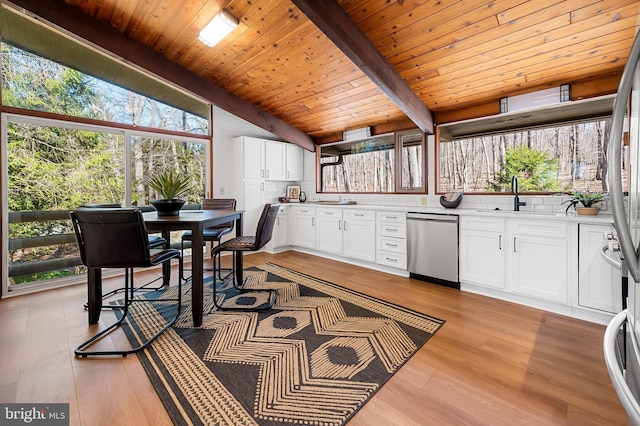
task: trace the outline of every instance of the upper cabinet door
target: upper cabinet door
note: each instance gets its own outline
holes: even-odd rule
[[[265,143],[265,178],[269,180],[286,180],[286,148],[287,144],[280,142],[267,140]]]
[[[288,143],[285,144],[286,148],[286,180],[293,181],[302,181],[304,178],[303,172],[304,156],[304,152],[303,148],[294,144]]]
[[[264,146],[265,140],[248,137],[243,137],[243,149],[244,165],[243,163],[244,170],[243,177],[246,179],[265,179]]]

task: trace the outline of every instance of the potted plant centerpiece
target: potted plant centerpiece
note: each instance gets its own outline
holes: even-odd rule
[[[566,210],[567,212],[572,206],[578,214],[585,215],[595,215],[599,213],[600,208],[594,205],[604,200],[604,194],[601,192],[592,192],[586,191],[584,192],[572,192],[572,198],[564,202],[569,204]]]
[[[190,177],[185,175],[181,175],[170,170],[167,170],[162,172],[154,174],[147,182],[150,188],[154,190],[161,198],[150,201],[157,212],[158,216],[178,216],[180,210],[186,201],[177,197],[192,189],[192,182]]]

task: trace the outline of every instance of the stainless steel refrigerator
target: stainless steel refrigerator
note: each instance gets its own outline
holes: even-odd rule
[[[609,244],[610,253],[619,250],[618,264],[624,275],[628,275],[628,286],[622,293],[627,292],[626,303],[623,299],[623,310],[610,322],[605,333],[603,348],[608,371],[615,389],[632,425],[640,425],[640,334],[640,224],[638,213],[640,206],[640,129],[639,125],[640,103],[640,33],[635,40],[627,63],[625,67],[614,103],[610,137],[607,153],[609,190],[612,204],[616,244]],[[624,193],[622,162],[623,146],[627,146],[628,154],[628,192]]]

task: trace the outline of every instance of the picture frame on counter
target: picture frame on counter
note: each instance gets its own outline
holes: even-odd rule
[[[287,197],[289,198],[289,202],[299,202],[300,190],[301,189],[299,185],[290,185],[288,186],[287,187]]]

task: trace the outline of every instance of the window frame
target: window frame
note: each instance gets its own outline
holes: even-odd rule
[[[471,133],[453,137],[449,139],[443,139],[440,135],[440,126],[436,127],[436,132],[434,155],[435,185],[435,189],[434,194],[439,195],[444,194],[451,191],[441,188],[442,179],[440,171],[441,164],[440,161],[440,145],[446,143],[453,143],[458,140],[462,140],[471,139],[475,137],[494,136],[551,128],[569,126],[582,123],[591,123],[604,120],[611,119],[611,113],[607,114],[596,114],[586,117],[576,117],[560,121],[554,121],[546,124],[538,123],[531,125],[525,125],[504,129],[491,130],[478,133]],[[493,196],[498,195],[511,195],[511,192],[471,191],[464,191],[464,194],[473,195],[488,195]],[[533,195],[551,195],[559,193],[570,193],[561,191],[543,192],[525,192],[521,191],[520,194]],[[605,175],[602,179],[606,179]]]
[[[404,130],[395,133],[395,143],[396,153],[395,160],[396,172],[395,187],[396,193],[425,193],[428,186],[427,154],[426,137],[424,132],[417,128],[415,129]],[[409,188],[402,188],[403,172],[403,146],[401,142],[403,137],[417,134],[421,135],[420,143],[421,149],[421,155],[419,159],[422,169],[421,184],[419,187]]]
[[[122,136],[124,140],[125,193],[125,206],[131,206],[131,141],[137,136],[164,139],[169,139],[201,144],[205,146],[205,194],[211,193],[211,184],[212,166],[210,161],[212,148],[211,138],[207,136],[187,135],[171,131],[154,131],[133,129],[122,125],[113,126],[108,121],[98,125],[98,120],[79,120],[74,117],[64,116],[52,119],[49,113],[38,114],[30,110],[20,110],[26,113],[22,114],[16,112],[3,112],[10,108],[0,107],[0,191],[2,218],[1,222],[2,246],[2,265],[8,265],[8,235],[9,231],[8,208],[8,149],[7,127],[8,123],[21,123],[33,125],[65,128],[75,130],[108,133]],[[8,279],[8,268],[3,266],[1,276],[1,298],[42,290],[56,288],[80,282],[80,278],[75,275],[30,283],[20,284],[20,287],[9,290]]]
[[[318,172],[316,178],[316,192],[319,194],[374,194],[378,195],[405,194],[417,193],[424,194],[428,186],[427,178],[428,171],[426,135],[418,127],[409,129],[375,135],[367,138],[348,140],[344,140],[337,142],[318,145],[316,151],[316,163]],[[322,163],[322,149],[328,147],[350,143],[356,143],[368,140],[382,139],[391,136],[393,139],[393,148],[394,162],[392,169],[394,176],[394,186],[393,191],[385,192],[363,192],[323,191],[323,179],[324,169],[329,166],[339,165],[343,163],[342,155],[337,162],[327,163]],[[402,147],[400,143],[402,137],[415,134],[421,134],[421,139],[420,143],[422,152],[419,160],[422,168],[421,186],[412,189],[401,188],[402,164]]]

